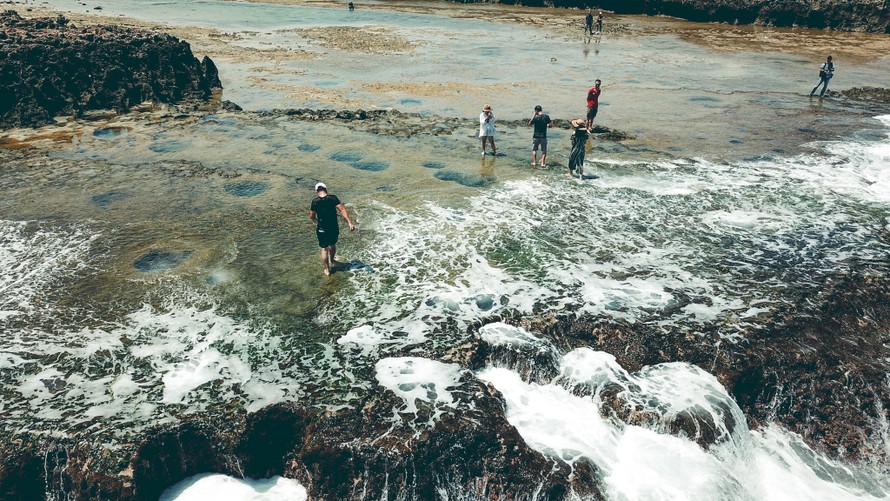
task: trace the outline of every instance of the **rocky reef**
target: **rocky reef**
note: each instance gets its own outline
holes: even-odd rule
[[[47,124],[60,115],[79,115],[90,110],[109,109],[121,112],[146,101],[173,104],[189,100],[204,101],[211,97],[213,90],[222,88],[213,60],[205,56],[201,62],[193,55],[188,43],[166,34],[119,26],[98,26],[76,27],[63,17],[24,19],[14,11],[0,12],[0,127],[26,127]]]
[[[781,26],[785,27],[798,26],[822,29],[890,33],[890,11],[883,0],[794,0],[784,1],[762,0],[500,0],[500,3],[515,4],[530,6],[549,6],[569,8],[599,8],[621,14],[667,15],[700,22],[719,22]]]

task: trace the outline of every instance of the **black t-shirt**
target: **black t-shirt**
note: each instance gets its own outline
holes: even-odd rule
[[[318,226],[324,228],[338,228],[337,211],[337,206],[341,203],[336,195],[329,194],[324,197],[317,196],[312,200],[310,210],[314,212],[318,221]]]
[[[551,121],[550,117],[546,114],[536,115],[530,120],[534,128],[533,138],[546,138],[548,125]]]

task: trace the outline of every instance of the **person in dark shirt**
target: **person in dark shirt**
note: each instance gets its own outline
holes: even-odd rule
[[[603,15],[602,11],[600,11],[597,17],[596,22],[596,30],[595,30],[597,34],[602,34],[603,22]]]
[[[533,139],[533,158],[532,167],[536,166],[537,162],[537,154],[539,145],[542,151],[541,162],[541,167],[547,167],[546,163],[547,151],[547,129],[552,126],[552,122],[549,116],[543,113],[541,105],[538,105],[534,107],[535,114],[528,124],[534,126]]]
[[[593,11],[589,10],[585,18],[585,33],[591,35],[593,34],[593,17],[592,12]]]
[[[811,90],[810,96],[814,95],[819,86],[823,86],[819,97],[825,96],[824,95],[827,90],[829,82],[832,77],[835,70],[835,67],[831,56],[829,55],[824,63],[820,66],[819,73],[819,83]]]
[[[571,138],[571,150],[568,165],[569,170],[568,175],[573,176],[577,173],[579,179],[583,179],[583,168],[585,157],[587,141],[590,135],[586,125],[586,120],[582,119],[576,119],[571,121],[574,132]]]
[[[336,245],[339,235],[339,228],[337,216],[338,211],[348,223],[350,231],[354,231],[355,227],[344,206],[336,195],[329,194],[324,183],[319,182],[315,185],[316,197],[311,201],[309,217],[316,225],[316,235],[321,251],[321,258],[323,262],[325,275],[330,275],[332,267],[339,263],[335,260],[336,252]]]

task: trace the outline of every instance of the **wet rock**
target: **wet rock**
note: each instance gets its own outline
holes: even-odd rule
[[[401,400],[392,393],[384,392],[365,401],[361,408],[320,418],[308,436],[300,456],[302,466],[296,463],[290,472],[310,488],[310,498],[345,499],[384,499],[387,492],[398,492],[406,499],[571,499],[572,493],[590,499],[602,499],[595,469],[588,463],[576,463],[573,470],[565,464],[557,463],[530,449],[504,417],[504,404],[495,391],[467,373],[454,393],[459,400],[460,412],[446,410],[430,425],[430,418],[439,410],[419,403],[417,414],[393,416],[393,409],[401,406]]]
[[[554,349],[552,344],[543,340],[520,328],[503,323],[495,322],[481,327],[478,333],[479,341],[467,363],[469,368],[476,370],[491,366],[511,369],[516,372],[526,381],[542,384],[550,383],[559,373],[560,353]]]
[[[735,399],[753,429],[774,421],[801,435],[815,449],[830,456],[855,461],[890,462],[881,425],[887,418],[884,402],[890,401],[890,387],[882,383],[889,371],[885,348],[890,341],[890,282],[879,273],[855,272],[848,276],[826,278],[822,289],[787,306],[776,315],[776,320],[765,328],[740,330],[744,341],[729,343],[721,338],[718,326],[694,332],[658,328],[646,323],[628,324],[618,320],[569,315],[521,321],[526,330],[540,333],[566,351],[583,346],[613,354],[623,368],[636,372],[645,366],[680,361],[696,365],[715,375]],[[708,429],[712,425],[693,416],[683,415],[668,427],[675,432],[693,433],[699,443],[709,442]],[[656,419],[655,416],[635,415],[632,407],[627,411],[626,398],[615,399],[619,389],[614,389],[609,406],[625,421]]]
[[[287,464],[293,460],[302,447],[307,428],[311,422],[313,415],[293,403],[282,403],[269,406],[247,416],[246,425],[236,452],[242,463],[244,475],[254,478],[268,478],[275,475],[283,475]]]
[[[134,493],[141,499],[158,499],[163,490],[183,479],[203,472],[216,472],[241,477],[241,471],[233,452],[233,446],[230,436],[204,422],[194,421],[171,427],[162,427],[149,432],[135,452],[132,463]]]
[[[701,22],[721,22],[737,24],[756,24],[782,26],[792,26],[886,33],[890,32],[890,14],[883,0],[802,0],[782,2],[770,0],[601,0],[595,4],[600,8],[620,14],[666,15]],[[580,0],[502,0],[500,3],[587,9],[590,3]],[[605,26],[608,34],[608,19]]]
[[[206,101],[221,85],[215,65],[208,57],[199,63],[186,42],[165,34],[121,26],[94,26],[79,28],[72,25],[63,17],[23,19],[14,11],[0,12],[0,29],[7,37],[0,40],[0,127],[28,127],[52,123],[54,117],[61,115],[82,115],[90,110],[105,109],[123,112],[146,101],[174,104],[187,100]]]
[[[221,108],[226,111],[243,111],[243,108],[237,104],[231,101],[227,100],[223,100],[220,104]]]

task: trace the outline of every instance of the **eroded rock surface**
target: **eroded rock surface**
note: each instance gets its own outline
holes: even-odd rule
[[[122,112],[145,101],[173,104],[188,100],[206,101],[221,85],[215,63],[206,55],[201,62],[192,54],[189,44],[167,34],[119,26],[76,27],[63,17],[23,19],[14,11],[0,12],[0,127],[29,127],[51,123],[54,117],[62,115],[80,115],[89,110],[108,109]]]

